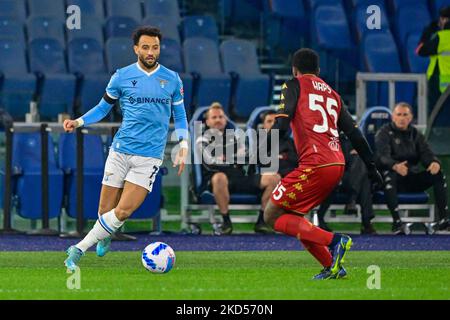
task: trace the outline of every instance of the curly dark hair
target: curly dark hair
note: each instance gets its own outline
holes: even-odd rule
[[[139,42],[141,36],[145,35],[154,37],[158,37],[159,41],[163,40],[162,39],[162,35],[160,29],[155,27],[149,26],[143,26],[138,28],[133,32],[132,37],[135,46],[136,45],[137,46]]]
[[[295,52],[292,61],[292,66],[297,68],[301,74],[314,74],[318,75],[319,71],[319,57],[317,53],[313,50],[308,48],[302,48]]]

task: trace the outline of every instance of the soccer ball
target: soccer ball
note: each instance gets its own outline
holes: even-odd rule
[[[141,259],[144,267],[149,271],[153,273],[166,273],[171,270],[175,263],[175,254],[172,248],[168,245],[164,243],[160,242],[154,242],[150,244],[143,250]]]

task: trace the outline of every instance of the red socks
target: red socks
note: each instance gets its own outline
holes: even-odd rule
[[[330,244],[333,238],[333,233],[326,231],[315,226],[303,217],[291,214],[284,214],[275,221],[274,229],[279,232],[295,237],[300,240],[307,250],[325,267],[331,266],[332,258],[327,246]]]
[[[295,237],[300,240],[306,240],[320,245],[327,246],[330,244],[333,238],[333,233],[326,231],[315,226],[306,219],[302,217],[296,215],[290,214],[284,214],[278,218],[275,222],[274,229],[285,234]]]
[[[302,243],[306,250],[307,250],[320,262],[323,267],[330,267],[332,264],[332,256],[327,246],[322,246],[305,240],[301,240]]]

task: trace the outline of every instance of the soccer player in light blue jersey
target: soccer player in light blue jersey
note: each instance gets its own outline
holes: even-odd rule
[[[82,241],[67,250],[68,257],[65,261],[66,268],[75,270],[80,259],[91,246],[97,243],[97,256],[103,256],[109,251],[112,234],[120,228],[123,224],[140,205],[151,190],[162,161],[168,133],[170,119],[173,114],[175,125],[175,131],[180,144],[180,150],[174,162],[174,167],[179,165],[178,176],[183,171],[188,149],[188,133],[187,120],[183,100],[183,86],[178,74],[159,64],[161,34],[159,29],[151,27],[140,27],[133,33],[134,49],[138,61],[115,72],[106,88],[106,92],[98,105],[77,120],[64,120],[64,130],[71,133],[75,128],[92,124],[101,120],[109,113],[116,101],[120,101],[123,117],[121,126],[114,138],[106,161],[98,212],[99,217],[92,229]]]

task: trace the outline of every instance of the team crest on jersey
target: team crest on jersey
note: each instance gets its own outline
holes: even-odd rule
[[[330,143],[329,141],[328,145],[332,151],[334,151],[338,152],[340,148],[339,147],[339,138],[335,137],[332,137]]]
[[[162,79],[158,79],[158,80],[160,84],[161,88],[165,88],[165,85],[169,82],[166,80]]]

